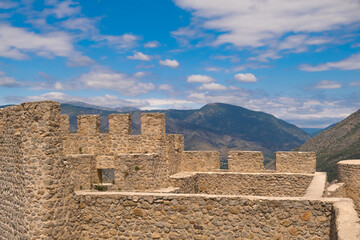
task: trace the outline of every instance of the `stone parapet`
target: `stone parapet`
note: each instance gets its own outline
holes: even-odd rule
[[[299,173],[314,173],[316,170],[316,156],[314,152],[276,152],[275,155],[276,172]]]
[[[356,209],[360,216],[360,160],[346,160],[338,162],[338,181],[342,183],[344,183],[344,188],[346,196],[346,197],[353,198]]]
[[[179,188],[178,193],[200,193],[224,195],[241,195],[264,196],[274,196],[278,197],[289,196],[299,197],[304,196],[314,176],[313,174],[298,174],[276,173],[248,173],[226,172],[214,172],[210,173],[192,172],[183,172],[170,176],[174,186]]]
[[[141,135],[160,136],[164,136],[165,134],[165,114],[163,113],[142,113],[141,116]]]
[[[220,169],[220,152],[214,151],[184,151],[183,153],[183,157],[181,167],[181,171],[187,171],[204,172],[215,171]]]
[[[228,154],[228,170],[232,172],[260,172],[264,171],[263,159],[263,155],[261,152],[257,151],[229,151]]]
[[[131,115],[129,114],[113,114],[109,115],[109,133],[112,134],[130,135],[131,133]]]
[[[78,132],[79,134],[88,135],[92,135],[99,134],[100,132],[100,116],[96,115],[80,115],[77,117],[78,127]]]

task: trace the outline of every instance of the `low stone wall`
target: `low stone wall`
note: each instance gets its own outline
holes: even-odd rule
[[[197,193],[235,195],[269,196],[278,196],[276,197],[285,196],[302,196],[304,195],[314,176],[313,174],[292,174],[270,173],[228,173],[224,172],[204,173],[199,172],[195,173],[188,173],[184,172],[171,176],[174,187],[179,187],[178,193]]]
[[[212,151],[184,151],[183,153],[183,157],[181,167],[181,171],[189,171],[206,172],[215,171],[220,169],[220,152]]]
[[[346,161],[342,161],[338,162],[338,181],[345,184],[344,185],[345,197],[348,197],[354,200],[355,207],[359,215],[360,215],[360,160],[344,160]]]
[[[316,154],[313,152],[276,152],[275,154],[276,172],[299,173],[315,173],[316,171]]]
[[[264,170],[263,159],[263,155],[261,152],[255,151],[229,151],[228,154],[228,171],[233,172],[260,172]]]
[[[123,193],[99,193],[77,192],[76,201],[80,210],[80,214],[74,226],[79,225],[83,227],[76,237],[80,239],[107,239],[112,238],[133,239],[262,239],[329,239],[330,233],[332,203],[318,200],[305,200],[293,198],[276,198],[206,195]]]

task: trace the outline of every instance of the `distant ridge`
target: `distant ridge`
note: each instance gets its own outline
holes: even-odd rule
[[[308,140],[304,145],[299,148],[300,151],[315,151],[317,154],[317,171],[324,171],[328,173],[328,180],[332,180],[336,178],[336,171],[337,167],[336,165],[338,161],[348,159],[360,159],[360,109],[329,129],[323,131],[318,135]]]

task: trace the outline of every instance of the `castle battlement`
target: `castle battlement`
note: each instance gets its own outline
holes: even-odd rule
[[[339,179],[342,183],[326,188],[326,173],[316,173],[316,157],[314,153],[304,152],[279,152],[275,154],[276,170],[264,169],[262,152],[253,151],[228,151],[228,169],[220,169],[220,153],[216,151],[184,151],[184,137],[179,134],[166,134],[165,114],[157,113],[147,113],[141,115],[141,135],[131,135],[131,116],[127,114],[113,114],[109,116],[109,133],[100,133],[100,117],[96,115],[78,115],[78,132],[69,133],[69,116],[60,115],[60,104],[52,101],[26,103],[0,109],[0,239],[190,239],[291,239],[299,237],[303,239],[360,239],[360,225],[357,218],[359,209],[359,160],[339,162]]]

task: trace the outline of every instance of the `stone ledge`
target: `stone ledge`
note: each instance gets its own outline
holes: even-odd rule
[[[344,160],[337,163],[337,164],[341,165],[345,164],[350,165],[360,165],[360,159],[354,159],[352,160]]]
[[[260,196],[238,195],[225,195],[203,194],[184,194],[172,193],[140,192],[124,192],[126,191],[121,192],[113,191],[101,192],[79,191],[75,191],[75,195],[80,196],[91,196],[96,195],[101,196],[105,195],[134,196],[143,196],[171,198],[184,197],[207,198],[213,198],[217,199],[228,198],[241,198],[251,200],[276,200],[283,201],[281,200],[304,201],[312,201],[330,203],[340,202],[349,203],[349,204],[353,202],[350,198],[324,198],[302,197],[272,197]]]
[[[315,176],[315,173],[292,173],[272,172],[262,172],[258,173],[244,172],[246,173],[238,172],[226,172],[222,171],[210,172],[193,172],[183,171],[185,172],[180,172],[170,176],[170,178],[179,178],[190,177],[198,174],[211,175],[217,174],[218,175],[282,175],[301,176]]]
[[[360,223],[359,218],[356,211],[355,212],[353,201],[349,199],[348,201],[339,201],[334,203],[334,206],[336,222],[337,240],[356,240],[360,239]]]

